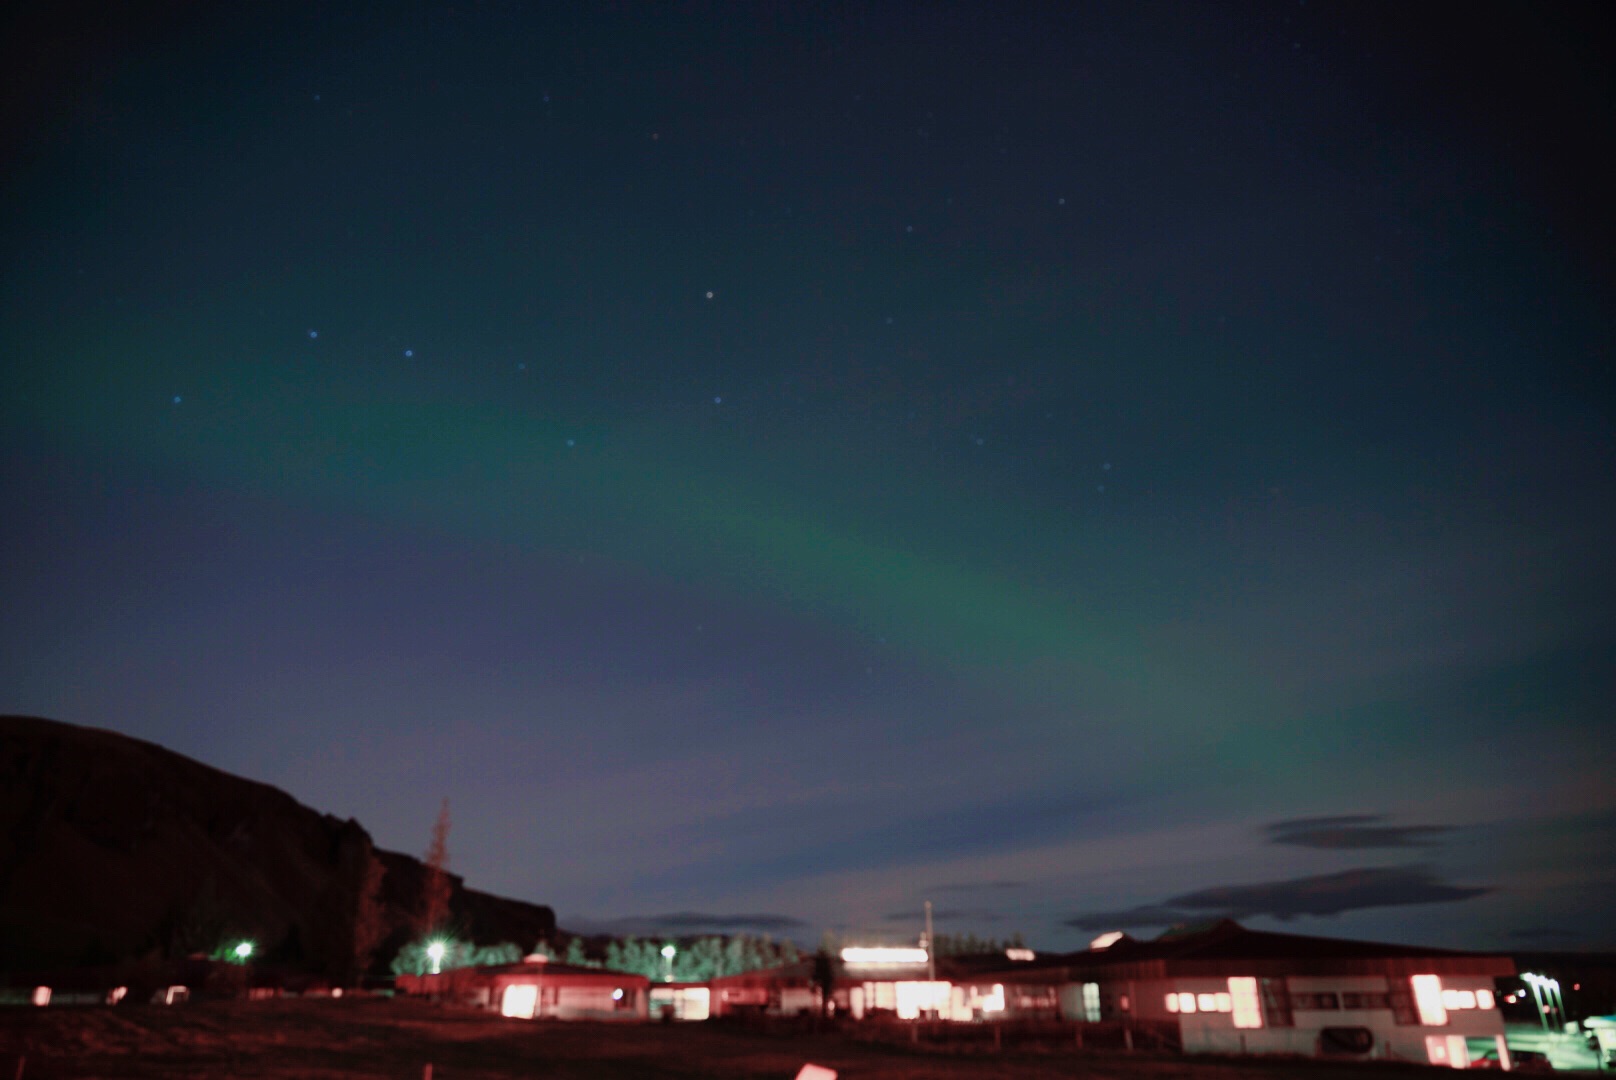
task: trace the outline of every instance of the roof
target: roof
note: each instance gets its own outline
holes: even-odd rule
[[[649,981],[646,975],[598,967],[552,962],[534,962],[522,961],[508,964],[483,966],[472,969],[482,976],[493,977],[508,976],[565,977],[573,979],[597,978],[603,981]]]
[[[1114,978],[1159,978],[1180,975],[1252,975],[1443,974],[1514,975],[1514,962],[1508,956],[1250,930],[1227,918],[1209,926],[1172,930],[1151,941],[1140,941],[1125,935],[1107,949],[1078,952],[1045,962],[1036,962],[1005,973],[1026,982],[1049,977],[1057,971],[1068,977],[1084,974]]]

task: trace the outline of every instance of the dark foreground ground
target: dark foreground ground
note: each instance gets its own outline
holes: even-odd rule
[[[430,1062],[433,1080],[499,1080],[530,1077],[603,1079],[647,1077],[790,1079],[806,1061],[833,1068],[842,1080],[877,1077],[910,1080],[1090,1078],[1094,1080],[1370,1080],[1437,1079],[1430,1067],[1185,1059],[1157,1053],[1064,1049],[955,1052],[862,1043],[834,1033],[768,1033],[714,1022],[684,1025],[525,1022],[456,1011],[404,1000],[224,1002],[172,1007],[0,1009],[0,1080],[15,1080],[19,1060],[24,1060],[22,1080],[53,1078],[381,1078],[419,1080]]]

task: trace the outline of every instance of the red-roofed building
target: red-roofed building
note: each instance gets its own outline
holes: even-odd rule
[[[649,979],[643,975],[532,959],[516,964],[454,969],[434,975],[398,975],[396,985],[400,993],[424,995],[501,1013],[512,1018],[642,1020],[648,1017]]]
[[[1107,945],[998,973],[1002,982],[1054,986],[1063,1018],[1084,1021],[1176,1022],[1185,1052],[1290,1054],[1395,1059],[1467,1067],[1474,1048],[1495,1047],[1504,1058],[1504,1022],[1494,995],[1495,978],[1516,973],[1509,957],[1248,930],[1229,919],[1207,926],[1169,932],[1154,940],[1139,941],[1122,934]]]

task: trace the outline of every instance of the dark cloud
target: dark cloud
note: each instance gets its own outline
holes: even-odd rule
[[[1003,915],[987,909],[976,909],[938,909],[933,911],[933,920],[943,920],[966,919],[980,921],[1002,921]],[[911,910],[889,913],[883,916],[884,921],[897,922],[906,922],[923,921],[925,917],[924,910]]]
[[[1347,815],[1343,816],[1291,819],[1270,824],[1266,828],[1270,843],[1325,849],[1407,848],[1432,846],[1441,834],[1451,831],[1452,826],[1432,825],[1397,826],[1377,824],[1385,819],[1377,815]]]
[[[1212,917],[1241,918],[1264,915],[1286,920],[1302,916],[1328,916],[1367,908],[1450,902],[1475,898],[1492,892],[1490,887],[1457,886],[1438,881],[1427,868],[1415,867],[1361,868],[1332,874],[1253,884],[1215,887],[1173,897],[1159,905],[1147,905],[1122,911],[1087,914],[1066,921],[1066,925],[1087,931],[1173,924]]]
[[[1582,935],[1573,930],[1557,927],[1536,927],[1511,931],[1508,936],[1512,939],[1529,942],[1561,942],[1581,939]]]
[[[655,932],[688,933],[727,933],[741,931],[754,931],[770,933],[787,933],[807,927],[808,923],[800,919],[784,915],[768,913],[713,914],[693,912],[678,912],[643,916],[633,916],[602,922],[571,920],[573,932],[619,935],[643,934]]]
[[[1004,890],[1025,888],[1028,882],[1004,879],[981,882],[965,882],[949,883],[933,886],[930,892],[958,892],[988,890]]]

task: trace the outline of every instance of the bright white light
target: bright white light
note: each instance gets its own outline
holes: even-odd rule
[[[1193,1014],[1197,1012],[1197,1008],[1196,995],[1188,992],[1182,992],[1178,994],[1179,1004],[1179,1012],[1186,1014]]]
[[[1104,950],[1119,941],[1124,935],[1122,931],[1113,931],[1101,935],[1090,942],[1090,950]]]
[[[1444,1004],[1440,976],[1425,974],[1411,976],[1411,983],[1421,1024],[1427,1026],[1440,1026],[1447,1024],[1447,1010]]]
[[[1493,992],[1485,989],[1475,991],[1477,1007],[1486,1010],[1494,1009],[1496,1003]]]
[[[431,963],[431,974],[439,974],[442,960],[446,952],[446,947],[442,941],[433,941],[426,950]]]
[[[1005,999],[1004,988],[1002,984],[994,984],[991,993],[980,997],[980,1007],[984,1013],[1001,1012],[1005,1010]]]
[[[506,1017],[521,1018],[532,1018],[535,1014],[538,997],[538,986],[534,984],[514,984],[506,986],[501,1005],[501,1014]]]
[[[48,1006],[52,995],[52,989],[47,986],[39,986],[34,989],[31,999],[33,1005],[41,1007]]]
[[[661,955],[666,959],[672,960],[676,954],[677,950],[675,946],[671,944],[666,944],[661,951]]]
[[[253,953],[253,944],[247,941],[243,941],[236,945],[234,949],[234,954],[238,959],[245,960]]]
[[[1232,1001],[1233,1024],[1237,1028],[1257,1029],[1263,1027],[1261,1004],[1256,977],[1230,977],[1228,981],[1229,991]]]
[[[1214,995],[1215,1003],[1215,1011],[1222,1013],[1228,1013],[1232,1012],[1232,998],[1230,993],[1226,992],[1219,992]]]
[[[1178,995],[1175,993],[1168,993],[1165,997],[1166,1010],[1170,1013],[1175,1013],[1179,1012]]]
[[[927,950],[916,947],[846,947],[841,950],[842,962],[852,965],[916,964],[925,964],[928,959]]]
[[[905,981],[894,983],[897,1016],[902,1019],[916,1019],[922,1011],[946,1011],[950,1004],[952,987],[950,983],[942,981],[933,982]]]
[[[1007,960],[1021,962],[1034,960],[1036,956],[1034,950],[1023,948],[1008,948],[1006,951]]]
[[[623,988],[614,988],[611,995],[613,1001],[622,1001],[624,994]]]
[[[1215,993],[1202,993],[1197,995],[1197,1006],[1201,1012],[1217,1012],[1217,999]]]

